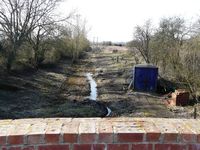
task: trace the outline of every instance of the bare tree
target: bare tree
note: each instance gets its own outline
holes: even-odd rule
[[[45,36],[49,34],[47,33],[51,31],[52,30],[48,28],[41,25],[38,25],[37,29],[36,27],[34,31],[35,32],[30,33],[28,36],[28,40],[32,47],[34,52],[34,58],[33,56],[34,61],[32,62],[34,66],[35,67],[37,68],[40,63],[44,60],[44,48],[42,48],[42,41]]]
[[[143,26],[136,26],[134,36],[135,46],[140,52],[144,59],[147,63],[150,63],[150,47],[149,47],[152,34],[151,20],[147,20]]]
[[[153,57],[158,56],[157,58],[158,58],[162,66],[163,72],[165,72],[167,66],[168,67],[172,67],[171,70],[178,73],[178,71],[182,65],[180,61],[181,59],[181,53],[182,47],[184,43],[184,40],[186,40],[188,35],[190,31],[188,27],[186,27],[185,21],[183,18],[174,16],[176,17],[162,18],[161,20],[158,28],[155,33],[153,38],[152,39],[152,44],[151,42],[152,49],[152,53]]]
[[[10,48],[6,50],[7,58],[7,70],[10,71],[14,60],[15,60],[16,54],[17,51],[20,47],[27,39],[28,35],[32,33],[36,28],[39,28],[38,31],[40,31],[40,27],[42,20],[45,20],[46,17],[51,18],[52,18],[53,14],[53,12],[60,1],[61,0],[3,0],[1,1],[0,10],[0,32],[1,32],[6,36],[6,40],[8,40],[10,44]]]
[[[72,12],[67,15],[68,16],[61,17],[55,16],[57,17],[53,17],[48,14],[46,17],[41,19],[38,23],[34,30],[29,34],[28,39],[28,40],[32,46],[34,51],[34,66],[37,67],[44,59],[45,48],[42,47],[44,41],[50,38],[54,39],[55,38],[59,38],[60,35],[61,37],[63,33],[60,32],[68,32],[60,29],[61,26],[69,24],[69,19],[73,17],[75,13],[73,10]]]

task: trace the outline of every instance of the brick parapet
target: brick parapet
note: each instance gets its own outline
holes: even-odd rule
[[[176,119],[154,118],[50,118],[46,119],[30,119],[8,120],[0,120],[0,150],[141,150],[157,150],[161,149],[174,150],[180,149],[181,150],[200,150],[200,120],[188,119]]]

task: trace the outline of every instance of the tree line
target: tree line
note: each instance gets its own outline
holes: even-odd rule
[[[89,42],[87,39],[87,32],[86,23],[81,17],[81,16],[73,12],[66,16],[62,16],[55,13],[58,7],[62,2],[61,0],[2,0],[0,7],[0,64],[3,68],[9,72],[22,64],[29,67],[38,68],[40,64],[45,62],[50,63],[54,63],[63,57],[69,57],[73,62],[77,60],[79,56],[82,51],[89,48]]]
[[[143,25],[139,25],[135,27],[134,34],[134,38],[129,44],[130,47],[134,47],[135,51],[140,53],[143,59],[146,63],[150,63],[158,66],[160,71],[160,75],[164,78],[177,82],[182,83],[187,86],[191,93],[194,99],[198,100],[200,95],[200,19],[197,19],[194,23],[189,23],[182,17],[176,16],[171,17],[167,17],[160,19],[158,27],[154,27],[151,22],[151,20],[147,20]]]

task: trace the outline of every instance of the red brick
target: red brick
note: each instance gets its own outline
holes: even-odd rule
[[[200,134],[198,134],[197,137],[197,143],[200,143]]]
[[[129,150],[129,145],[127,144],[108,144],[107,148],[108,146],[107,150]]]
[[[146,135],[146,139],[149,143],[149,140],[151,142],[155,142],[160,140],[161,133],[147,133]]]
[[[47,123],[48,123],[46,127],[45,132],[47,134],[57,134],[61,133],[61,129],[63,125],[63,122],[58,119],[59,120],[55,119],[47,119]]]
[[[8,136],[8,144],[13,145],[18,145],[23,144],[24,139],[23,135],[19,135],[11,136],[12,135]]]
[[[45,143],[55,143],[53,144],[58,143],[59,143],[59,139],[60,135],[58,134],[45,134]]]
[[[142,142],[143,140],[143,135],[145,134],[141,133],[121,133],[117,134],[117,142]]]
[[[5,145],[6,143],[6,136],[0,136],[0,145]]]
[[[178,134],[176,133],[165,133],[164,136],[164,142],[168,142],[166,143],[173,142],[177,142],[177,138]]]
[[[153,150],[153,145],[151,144],[133,144],[132,146],[132,150]]]
[[[27,140],[28,144],[37,144],[44,143],[42,139],[42,135],[28,135]]]
[[[181,142],[184,143],[193,143],[195,139],[195,134],[182,134],[181,137]]]
[[[19,147],[14,147],[6,148],[8,147],[3,147],[2,150],[34,150],[34,147],[32,146],[23,148]]]
[[[39,145],[38,150],[69,150],[69,145],[48,145],[44,146],[40,146]]]
[[[98,139],[99,141],[97,142],[102,143],[102,142],[105,143],[112,143],[113,141],[113,127],[111,122],[102,122],[98,124],[98,130],[99,128],[98,133],[99,133],[98,137],[99,135]]]
[[[22,150],[21,147],[11,147],[7,150]]]
[[[77,141],[77,136],[78,138],[77,134],[64,134],[63,137],[63,141],[67,143],[76,143]]]
[[[92,145],[92,150],[105,150],[105,145],[103,144],[96,144]]]
[[[73,150],[91,150],[91,145],[89,144],[74,144],[74,146]]]
[[[25,147],[21,150],[34,150],[34,147],[32,146],[27,146],[29,147]]]
[[[187,150],[187,145],[175,144],[156,144],[155,146],[155,150]]]
[[[200,150],[200,144],[192,144],[190,145],[189,146],[189,150]]]
[[[96,134],[91,134],[87,133],[89,134],[80,134],[79,137],[80,143],[94,143],[96,140]]]
[[[176,90],[174,94],[176,94],[176,105],[178,106],[182,105],[180,106],[184,105],[187,105],[189,101],[189,92],[185,91],[184,91],[180,89],[181,90]]]
[[[0,150],[9,150],[5,147],[1,147],[2,149]]]
[[[112,143],[113,141],[113,134],[109,133],[100,133],[99,135],[98,142],[101,143]]]

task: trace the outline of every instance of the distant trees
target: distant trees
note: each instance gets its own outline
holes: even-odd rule
[[[82,52],[90,48],[90,43],[87,37],[88,30],[86,26],[86,21],[83,19],[82,19],[80,15],[76,15],[74,16],[73,17],[73,21],[71,22],[67,25],[62,25],[57,28],[60,35],[55,39],[57,44],[57,49],[59,49],[60,53],[63,57],[69,57],[73,60],[71,61],[74,62],[78,60]]]
[[[69,16],[60,18],[61,17],[56,16],[55,11],[57,7],[61,0],[2,0],[0,7],[0,39],[1,45],[1,49],[6,61],[6,70],[10,71],[15,61],[17,56],[20,51],[25,48],[34,57],[26,59],[31,59],[32,65],[36,67],[45,60],[46,50],[50,48],[46,45],[49,45],[50,41],[54,40],[54,42],[59,39],[64,31],[58,30],[58,25],[59,27],[62,22],[62,26],[69,25],[69,19],[72,19],[73,14],[69,14]],[[80,38],[80,36],[84,31],[79,31],[77,36]],[[67,31],[71,32],[73,27],[71,25]],[[74,47],[74,51],[77,51],[78,47]],[[83,37],[86,39],[86,34],[84,33]],[[76,46],[80,41],[76,40]],[[69,32],[68,37],[72,36]],[[79,28],[83,27],[79,24]]]
[[[112,46],[114,44],[110,41],[104,41],[103,40],[102,45],[107,46]]]
[[[75,22],[72,32],[72,38],[74,38],[73,47],[74,45],[74,50],[72,52],[72,60],[73,62],[77,60],[81,51],[83,50],[81,49],[87,49],[88,45],[89,45],[89,41],[85,38],[87,34],[86,24],[86,20],[82,20],[80,17],[80,15],[76,15]]]

